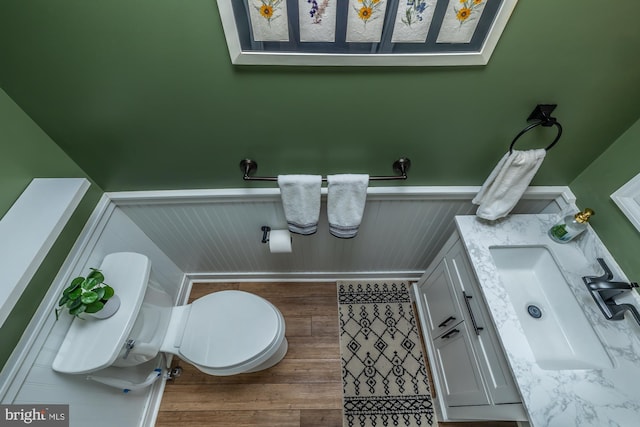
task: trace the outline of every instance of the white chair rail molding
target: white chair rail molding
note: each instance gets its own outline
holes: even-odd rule
[[[25,190],[0,221],[0,269],[3,273],[0,289],[0,326],[4,323],[11,311],[83,197],[90,185],[89,181],[83,178],[37,178],[32,180]]]

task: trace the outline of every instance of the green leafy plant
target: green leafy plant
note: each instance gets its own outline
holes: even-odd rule
[[[110,286],[104,283],[104,276],[100,270],[91,267],[91,272],[85,277],[80,276],[73,279],[70,284],[63,292],[58,304],[58,308],[55,309],[56,319],[59,319],[59,313],[67,309],[70,315],[79,317],[80,313],[95,313],[103,309],[105,304],[114,294],[114,289]]]

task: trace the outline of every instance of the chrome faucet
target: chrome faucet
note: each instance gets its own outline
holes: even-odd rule
[[[607,319],[612,320],[622,320],[627,310],[631,313],[639,325],[640,323],[640,314],[634,305],[628,304],[617,304],[613,298],[625,292],[639,286],[634,282],[612,282],[613,274],[602,258],[597,258],[597,260],[605,272],[603,276],[584,276],[583,280],[594,300]]]

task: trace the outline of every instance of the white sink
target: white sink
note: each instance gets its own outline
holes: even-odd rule
[[[554,257],[546,246],[497,246],[489,248],[503,284],[520,322],[537,363],[542,369],[551,370],[584,369],[601,369],[614,367],[611,360],[571,290]],[[569,252],[569,256],[575,258],[567,261],[572,264],[579,263],[588,265],[582,254]]]

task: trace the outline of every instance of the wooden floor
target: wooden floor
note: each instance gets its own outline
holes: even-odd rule
[[[289,349],[285,358],[275,367],[261,372],[224,377],[216,377],[204,374],[191,366],[174,358],[174,364],[178,364],[184,369],[181,377],[167,383],[155,427],[181,426],[186,427],[206,426],[215,427],[342,427],[342,389],[338,326],[337,291],[334,283],[232,283],[227,284],[194,284],[189,300],[217,291],[228,289],[238,289],[262,296],[279,308],[285,318]],[[513,427],[515,423],[439,423],[443,427]]]

